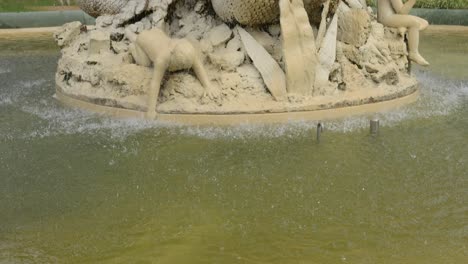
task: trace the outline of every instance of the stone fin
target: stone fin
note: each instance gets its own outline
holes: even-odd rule
[[[338,26],[338,14],[335,14],[332,20],[325,36],[318,55],[319,64],[317,68],[315,82],[316,93],[322,94],[327,91],[323,91],[323,87],[327,86],[330,73],[333,67],[333,65],[336,59],[337,42]]]
[[[324,7],[321,16],[321,21],[318,32],[316,41],[318,49],[320,47],[326,32],[327,23],[327,19],[329,11],[330,4],[330,0],[328,0],[324,3]]]
[[[317,54],[313,30],[311,26],[302,0],[280,0],[280,23],[282,32],[283,52],[283,56],[286,68],[287,82],[287,88],[289,93],[304,95],[311,95],[315,79],[315,70],[317,63]]]
[[[243,44],[247,53],[252,60],[255,66],[259,71],[268,89],[276,100],[283,99],[286,95],[286,78],[285,74],[277,62],[273,58],[265,49],[262,45],[261,45],[245,30],[241,27],[237,26],[236,28],[241,38]]]

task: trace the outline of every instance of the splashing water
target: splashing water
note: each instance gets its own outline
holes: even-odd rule
[[[0,105],[14,105],[19,106],[20,110],[46,122],[45,126],[39,127],[18,137],[24,138],[33,137],[44,137],[62,134],[93,134],[110,132],[112,137],[120,138],[146,130],[151,129],[153,133],[158,133],[158,129],[168,129],[175,134],[183,134],[207,138],[240,138],[252,136],[272,137],[293,136],[307,133],[316,128],[317,122],[291,122],[274,125],[240,125],[232,127],[210,127],[184,126],[171,123],[136,119],[118,119],[92,114],[84,111],[63,107],[51,98],[45,98],[29,103],[31,99],[26,99],[31,91],[47,84],[47,80],[37,80],[35,81],[19,81],[15,87],[14,92],[0,94]],[[468,82],[452,80],[445,80],[434,76],[426,72],[418,72],[417,77],[421,83],[421,97],[416,103],[390,111],[375,114],[381,121],[384,126],[391,126],[408,119],[427,118],[448,115],[459,109],[465,103],[468,92]],[[345,133],[368,128],[368,116],[352,116],[347,118],[325,122],[327,131],[341,132]]]
[[[415,73],[421,84],[421,97],[417,102],[398,109],[376,114],[385,128],[379,137],[368,136],[368,116],[355,116],[327,122],[323,143],[317,145],[311,135],[315,134],[316,122],[293,122],[277,125],[242,125],[234,127],[196,127],[133,119],[114,119],[63,106],[53,99],[57,55],[10,56],[0,60],[0,69],[7,69],[0,76],[0,250],[0,263],[89,263],[93,262],[108,263],[156,262],[161,263],[362,263],[463,263],[466,258],[466,173],[468,161],[466,140],[468,80],[420,70]]]

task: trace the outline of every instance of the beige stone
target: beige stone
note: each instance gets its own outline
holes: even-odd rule
[[[345,90],[348,91],[355,91],[359,89],[367,88],[372,87],[372,86],[367,79],[362,71],[360,71],[358,67],[354,64],[345,59],[340,62],[342,67],[342,70],[343,82],[346,86]]]
[[[324,7],[321,16],[321,22],[317,33],[316,44],[317,42],[317,47],[321,47],[322,41],[325,35],[327,26],[327,19],[329,11],[330,5],[330,0],[328,0],[324,3]]]
[[[248,29],[247,28],[247,32],[261,45],[272,55],[275,51],[275,46],[277,45],[277,41],[270,35],[266,32],[258,29],[252,28]]]
[[[273,96],[277,100],[283,99],[286,95],[286,77],[284,73],[278,64],[265,49],[262,45],[255,40],[250,34],[241,27],[237,27],[237,31],[238,31],[241,37],[242,42],[247,53],[252,60],[255,66],[261,74],[266,85]]]
[[[314,34],[304,7],[302,0],[280,0],[280,10],[281,14],[280,19],[282,34],[283,59],[285,63],[287,80],[287,86],[288,92],[305,96],[311,96],[315,80],[315,73],[318,62]]]
[[[243,4],[239,10],[249,11],[239,15],[248,21],[250,15],[257,16],[247,23],[255,22],[252,26],[246,28],[251,38],[243,43],[237,30],[230,29],[234,24],[223,24],[224,18],[208,11],[208,1],[179,0],[149,0],[147,7],[134,0],[130,0],[128,5],[117,14],[99,18],[96,30],[110,35],[110,45],[101,45],[97,53],[90,41],[93,30],[72,36],[68,44],[62,47],[62,56],[59,62],[56,78],[58,92],[93,104],[147,112],[146,116],[162,116],[155,113],[188,113],[206,114],[283,112],[306,111],[354,105],[397,97],[414,91],[415,79],[408,72],[408,53],[401,30],[377,23],[372,15],[368,28],[369,36],[363,45],[346,44],[333,38],[334,18],[337,3],[341,2],[338,14],[342,17],[344,13],[353,11],[344,1],[330,0],[329,12],[322,11],[322,5],[326,0],[293,0],[282,1],[281,5],[288,7],[280,22],[280,0],[232,0]],[[297,81],[298,86],[282,86],[283,99],[275,91],[277,69],[282,73],[285,80],[287,71],[289,80]],[[276,16],[264,26],[259,27],[257,22],[268,20],[263,11],[252,8],[257,6],[264,8],[276,8]],[[150,27],[161,31],[144,40],[136,41]],[[219,26],[224,28],[224,34],[217,35],[212,44],[210,32]],[[130,34],[132,41],[121,37],[126,29],[135,32],[143,32],[139,35]],[[311,33],[319,23],[323,33]],[[323,36],[323,41],[315,40],[314,34]],[[297,87],[304,88],[304,93],[296,92]],[[206,120],[211,120],[214,115],[206,115]],[[234,16],[233,22],[239,23]]]
[[[54,33],[54,38],[58,46],[63,48],[67,46],[80,34],[82,25],[80,22],[76,21],[77,22],[73,22],[65,24],[58,30]]]
[[[225,43],[232,37],[232,31],[225,23],[214,28],[208,33],[209,39],[214,47]]]
[[[108,32],[95,30],[95,31],[90,32],[89,49],[89,53],[90,55],[99,54],[103,52],[106,52],[110,50],[110,35]]]
[[[222,69],[232,71],[234,70],[243,63],[245,59],[245,55],[244,52],[240,51],[235,51],[224,48],[222,48],[213,53],[209,54],[210,61],[215,65],[221,68]]]
[[[364,45],[366,42],[370,32],[370,17],[367,10],[357,9],[350,9],[352,10],[342,13],[339,19],[338,26],[338,40],[339,40],[345,43],[353,45],[357,47]]]
[[[231,51],[241,51],[243,50],[243,46],[242,42],[238,33],[233,35],[235,36],[227,43],[226,48]]]
[[[314,95],[324,95],[330,93],[326,89],[328,84],[330,73],[331,72],[336,59],[337,36],[338,26],[338,15],[335,14],[331,22],[326,34],[319,52],[318,57],[319,63],[316,69],[316,74],[314,88]]]

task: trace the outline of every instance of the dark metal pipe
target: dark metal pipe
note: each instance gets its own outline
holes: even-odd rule
[[[323,125],[320,121],[317,125],[317,129],[316,134],[317,142],[320,143],[321,139],[321,135],[323,131]]]

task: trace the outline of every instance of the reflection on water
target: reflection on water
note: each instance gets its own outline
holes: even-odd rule
[[[465,263],[468,258],[467,188],[468,136],[468,75],[457,69],[468,66],[468,46],[446,47],[443,54],[439,51],[443,43],[458,43],[458,37],[427,36],[423,52],[435,67],[416,70],[422,85],[422,98],[413,105],[378,115],[384,125],[379,137],[368,136],[368,118],[358,116],[326,123],[326,130],[319,146],[313,139],[315,122],[300,122],[281,125],[243,126],[232,128],[185,127],[172,124],[137,120],[117,120],[63,107],[52,99],[58,50],[45,48],[42,43],[25,42],[0,55],[0,202],[0,263],[333,263]],[[43,52],[22,53],[37,46],[44,47]],[[444,64],[445,58],[453,58],[452,64]],[[5,41],[0,39],[0,47],[5,47]]]
[[[0,55],[6,55],[11,54],[22,55],[34,53],[46,53],[57,52],[58,48],[52,39],[52,33],[23,33],[15,35],[11,34],[0,34]]]
[[[466,34],[439,34],[435,35],[423,35],[421,41],[421,51],[425,56],[431,58],[431,65],[427,70],[438,75],[447,76],[452,78],[468,80],[468,75],[467,68],[468,64],[467,60],[468,44],[468,36]]]

